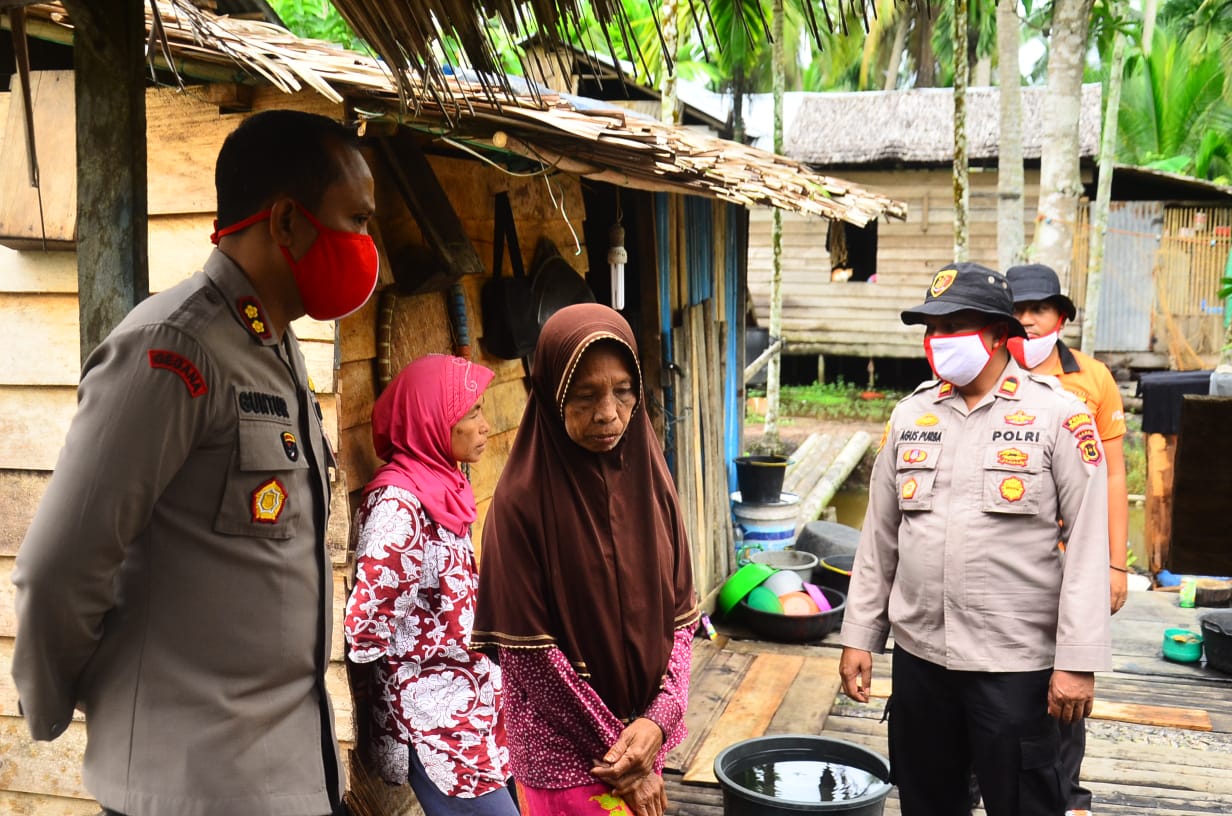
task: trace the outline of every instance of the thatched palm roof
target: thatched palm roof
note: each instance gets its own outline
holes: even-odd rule
[[[784,153],[791,158],[815,166],[951,162],[953,158],[953,90],[948,88],[877,92],[809,94],[802,99],[793,123],[784,137]],[[993,86],[967,89],[967,133],[969,158],[974,161],[997,158],[999,150],[999,89]],[[1023,155],[1028,159],[1039,159],[1043,143],[1043,113],[1047,88],[1022,88]],[[1082,89],[1079,129],[1081,157],[1094,157],[1098,152],[1100,129],[1100,85],[1087,83]]]
[[[366,121],[391,121],[437,134],[445,130],[455,148],[526,156],[560,171],[630,187],[704,195],[746,205],[767,205],[862,225],[883,215],[905,218],[906,205],[831,176],[821,175],[791,160],[754,148],[662,123],[605,103],[555,93],[542,88],[531,91],[526,82],[510,77],[510,97],[498,101],[475,76],[457,73],[445,78],[447,94],[420,97],[418,108],[403,112],[397,86],[379,60],[319,41],[303,40],[269,23],[218,17],[183,0],[157,0],[163,41],[151,52],[162,65],[167,51],[183,73],[240,81],[257,77],[289,93],[308,87],[334,101],[348,100]],[[71,21],[58,3],[28,6],[32,36],[71,39]],[[147,28],[155,26],[147,7]]]

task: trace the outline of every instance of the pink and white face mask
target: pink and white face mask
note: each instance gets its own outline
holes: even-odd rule
[[[978,376],[993,356],[984,341],[980,330],[955,334],[926,336],[924,342],[926,356],[933,370],[938,377],[959,387],[966,386]]]

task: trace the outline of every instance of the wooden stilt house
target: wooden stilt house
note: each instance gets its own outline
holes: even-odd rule
[[[498,359],[485,346],[480,291],[494,271],[495,197],[509,196],[522,263],[531,274],[552,265],[556,271],[539,279],[547,308],[580,296],[609,301],[608,236],[613,223],[623,223],[629,255],[625,314],[639,336],[648,404],[677,478],[694,551],[697,589],[703,598],[718,586],[730,562],[729,460],[739,453],[747,208],[766,204],[864,224],[901,204],[754,149],[660,123],[603,103],[527,87],[496,103],[484,85],[459,73],[448,80],[448,94],[406,110],[385,68],[369,57],[294,37],[270,24],[216,16],[182,0],[160,1],[146,6],[152,76],[143,94],[148,213],[130,214],[148,232],[149,289],[156,292],[193,273],[207,256],[214,212],[213,164],[224,137],[248,114],[288,106],[356,122],[377,184],[376,234],[383,272],[378,292],[362,311],[336,323],[295,322],[337,454],[331,527],[336,618],[329,686],[344,744],[354,737],[349,690],[342,664],[341,613],[350,573],[349,520],[352,503],[379,462],[372,449],[369,412],[384,380],[408,361],[427,352],[463,352],[498,371],[484,407],[494,429],[485,458],[471,473],[481,512],[475,535],[482,546],[482,521],[526,400],[523,361]],[[55,743],[29,741],[9,675],[15,625],[10,577],[16,552],[51,471],[75,406],[87,271],[105,288],[129,271],[81,267],[80,156],[90,161],[91,144],[78,144],[72,18],[57,4],[26,6],[26,32],[36,55],[27,85],[16,78],[0,98],[0,501],[0,711],[0,812],[92,814],[98,811],[78,776],[85,726],[78,721]],[[40,157],[41,187],[31,190],[24,161],[30,130]],[[554,251],[564,260],[562,265],[541,262]]]

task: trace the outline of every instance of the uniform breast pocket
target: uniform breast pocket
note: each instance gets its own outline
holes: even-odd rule
[[[241,417],[238,422],[237,447],[233,453],[220,508],[214,526],[218,533],[278,539],[290,538],[295,534],[297,522],[307,501],[304,473],[308,465],[291,419],[278,416]]]
[[[941,445],[923,444],[916,445],[904,444],[898,446],[895,452],[896,483],[900,511],[931,511],[933,499],[933,490],[936,474],[936,469],[941,453]]]
[[[984,476],[982,502],[982,511],[992,513],[1034,515],[1038,513],[1042,491],[1047,480],[1043,478],[1043,450],[1037,445],[1009,444],[997,444],[987,447],[984,454],[983,471]]]

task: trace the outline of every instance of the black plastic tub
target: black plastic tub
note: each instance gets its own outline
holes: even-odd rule
[[[758,456],[743,456],[735,459],[737,480],[742,502],[749,504],[766,504],[778,502],[781,495],[788,459],[782,456],[760,455]]]
[[[1207,612],[1200,617],[1201,631],[1203,638],[1207,666],[1222,672],[1232,674],[1232,609],[1213,612]]]
[[[833,554],[820,559],[818,564],[813,573],[814,583],[820,586],[835,589],[846,595],[849,591],[850,578],[855,556],[851,554]]]
[[[725,816],[782,816],[786,814],[821,813],[848,816],[880,816],[883,812],[885,799],[891,790],[888,761],[880,755],[854,743],[816,735],[777,735],[759,737],[735,743],[719,753],[715,759],[714,771],[722,789]],[[745,787],[735,780],[753,766],[792,760],[808,760],[841,764],[869,773],[881,780],[859,797],[839,801],[823,802],[808,802],[772,797]]]
[[[782,642],[808,642],[821,640],[840,625],[844,614],[846,597],[843,593],[828,587],[821,587],[822,592],[832,609],[811,615],[789,615],[763,611],[749,606],[745,597],[737,604],[742,618],[753,632],[766,639]]]

